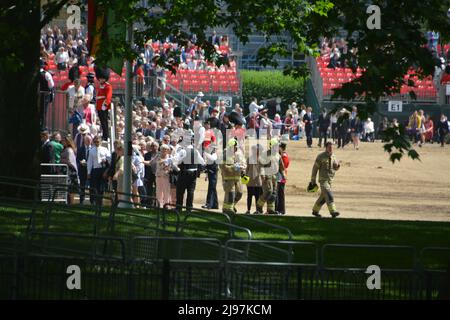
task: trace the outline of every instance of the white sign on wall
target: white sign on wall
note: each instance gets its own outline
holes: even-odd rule
[[[401,101],[389,101],[388,104],[388,112],[402,112],[402,106],[403,102]]]
[[[226,109],[227,108],[231,108],[232,106],[232,97],[230,96],[220,96],[219,95],[218,100],[221,100],[225,102]]]

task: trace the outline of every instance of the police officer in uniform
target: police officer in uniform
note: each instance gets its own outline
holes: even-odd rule
[[[339,214],[336,209],[331,185],[336,171],[340,169],[340,164],[333,153],[333,142],[328,142],[325,144],[326,150],[318,155],[313,166],[310,185],[316,185],[316,179],[317,173],[319,173],[320,195],[314,205],[312,214],[317,217],[322,217],[319,213],[322,206],[326,203],[330,213],[333,218],[337,217]]]
[[[46,121],[48,106],[53,100],[54,88],[54,82],[52,76],[49,72],[44,69],[45,63],[41,58],[40,63],[40,71],[39,75],[40,91],[40,122],[41,130],[46,130]]]
[[[89,73],[88,73],[86,77],[87,79],[87,83],[85,87],[85,92],[86,94],[90,94],[91,99],[90,102],[91,103],[95,105],[96,103],[96,93],[94,81],[95,74],[91,72]]]
[[[224,160],[220,166],[222,177],[222,181],[224,192],[223,213],[229,214],[233,214],[237,212],[235,205],[239,202],[242,197],[243,193],[241,179],[242,174],[246,171],[246,163],[244,155],[238,145],[238,140],[235,138],[231,138],[227,143],[227,148],[225,149],[223,154]]]
[[[277,174],[284,171],[284,166],[277,148],[279,143],[277,138],[272,138],[269,142],[269,150],[260,154],[258,161],[260,165],[260,170],[262,182],[262,193],[257,202],[255,214],[262,214],[264,204],[267,203],[267,214],[279,214],[275,211],[275,207],[277,192]]]
[[[177,210],[181,211],[181,207],[183,206],[183,202],[184,194],[187,193],[186,200],[186,206],[188,211],[192,209],[194,193],[196,185],[196,180],[200,172],[200,166],[204,166],[205,162],[198,150],[195,149],[193,145],[193,134],[186,130],[181,141],[182,146],[175,157],[176,161],[180,170],[179,173],[176,189],[176,200]]]

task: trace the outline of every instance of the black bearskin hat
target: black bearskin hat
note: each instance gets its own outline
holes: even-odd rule
[[[110,76],[110,72],[109,68],[104,68],[96,66],[95,67],[95,73],[97,80],[98,80],[102,78],[108,81]]]
[[[81,72],[80,71],[78,64],[74,64],[69,70],[68,75],[69,78],[72,82],[77,79],[80,79]]]

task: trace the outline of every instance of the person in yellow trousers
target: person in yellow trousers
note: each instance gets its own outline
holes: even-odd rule
[[[261,152],[259,159],[261,177],[262,181],[262,193],[257,202],[257,209],[255,214],[262,214],[264,205],[267,203],[267,214],[280,214],[275,211],[275,205],[277,194],[277,174],[279,173],[284,174],[284,167],[278,150],[279,142],[277,138],[272,138],[269,142],[269,148],[265,152]]]
[[[227,147],[224,153],[224,160],[220,166],[222,181],[224,192],[223,213],[229,214],[233,214],[237,212],[235,207],[242,197],[243,193],[241,178],[246,169],[246,163],[244,155],[240,148],[239,148],[237,139],[232,138],[227,142]]]
[[[308,191],[313,192],[317,190],[316,177],[319,172],[320,195],[315,203],[312,212],[312,216],[321,217],[319,213],[323,205],[326,203],[331,216],[334,218],[340,215],[336,209],[332,188],[332,184],[336,171],[340,169],[340,164],[333,153],[333,142],[328,142],[325,144],[326,150],[318,155],[315,161],[312,171],[311,181],[308,186]]]

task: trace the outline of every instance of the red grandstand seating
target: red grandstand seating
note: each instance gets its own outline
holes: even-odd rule
[[[344,83],[348,82],[362,75],[363,70],[358,67],[355,75],[350,68],[340,68],[332,69],[327,67],[329,60],[322,57],[317,59],[317,63],[323,82],[323,90],[325,95],[333,94],[331,89],[341,86]],[[432,98],[436,97],[436,89],[431,77],[421,80],[415,75],[415,70],[409,70],[407,75],[405,77],[405,82],[409,79],[414,81],[416,87],[411,87],[403,86],[401,90],[401,94],[406,94],[411,90],[415,92],[419,98]]]

